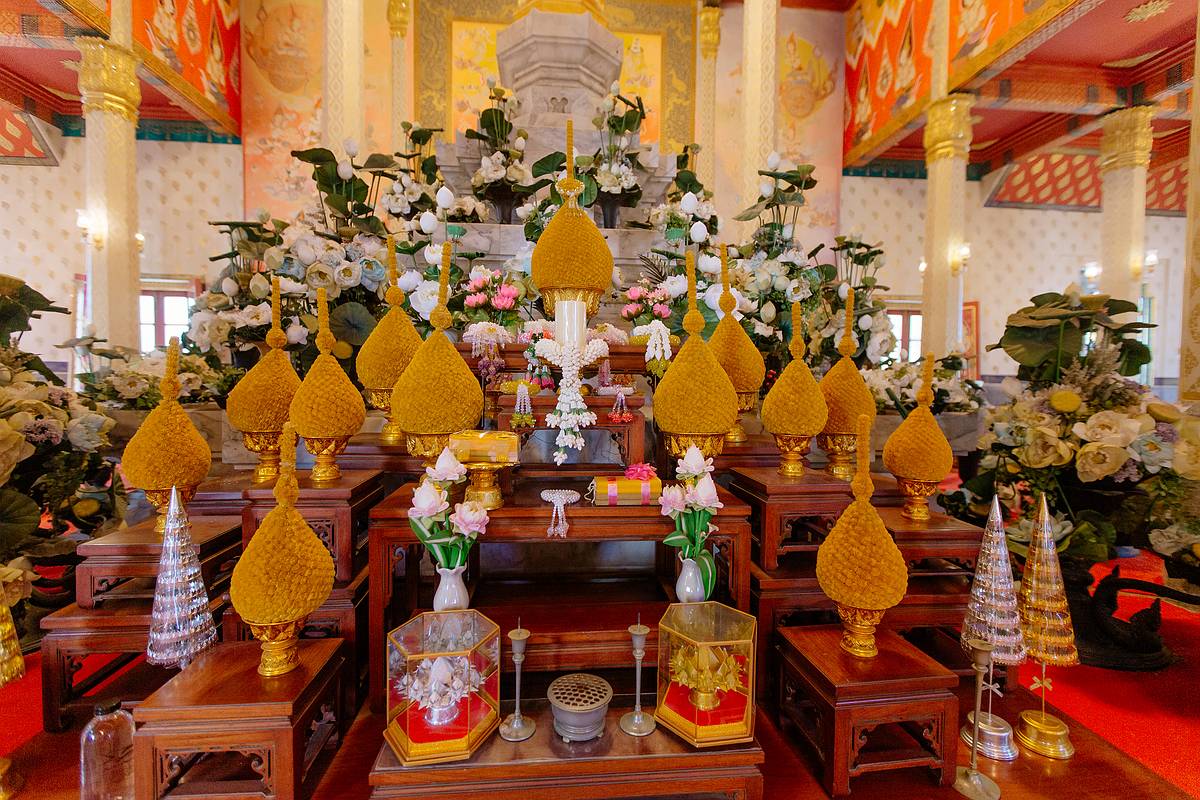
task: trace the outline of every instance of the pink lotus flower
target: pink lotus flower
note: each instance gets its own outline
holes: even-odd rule
[[[468,285],[468,292],[479,292],[485,288],[488,280],[478,277],[471,280]]]
[[[647,463],[642,462],[629,465],[626,469],[624,474],[627,479],[636,480],[650,480],[657,477],[655,467]]]
[[[486,510],[479,501],[469,501],[456,504],[454,512],[450,515],[449,520],[456,531],[466,536],[472,537],[485,533],[489,518]]]
[[[646,293],[644,288],[635,284],[627,290],[626,294],[629,300],[634,301],[640,300]]]
[[[723,503],[719,501],[716,487],[710,475],[706,474],[686,491],[686,500],[688,504],[699,510],[714,511],[723,507]]]
[[[685,491],[683,487],[679,485],[669,485],[663,487],[659,500],[662,514],[673,518],[677,515],[687,510],[687,501]]]
[[[623,318],[630,319],[638,315],[642,310],[642,305],[635,303],[629,303],[622,308],[621,314]]]
[[[446,492],[429,482],[423,481],[414,492],[413,497],[412,507],[409,513],[411,517],[424,518],[431,518],[439,516],[449,508]]]
[[[466,477],[467,472],[466,468],[452,453],[449,448],[444,448],[440,454],[434,466],[425,468],[426,475],[433,481],[443,483],[449,483],[461,481]]]
[[[667,306],[660,303],[655,303],[652,308],[653,313],[658,317],[664,319],[670,317],[671,313],[671,309]]]
[[[509,297],[514,299],[518,297],[519,293],[519,289],[515,285],[509,284],[504,284],[498,289],[498,294],[502,296]]]
[[[486,305],[488,301],[488,296],[484,293],[481,292],[468,295],[463,302],[468,308],[476,308]]]
[[[493,307],[499,310],[507,310],[513,308],[515,304],[515,301],[513,297],[502,295],[498,295],[492,299],[492,303]]]

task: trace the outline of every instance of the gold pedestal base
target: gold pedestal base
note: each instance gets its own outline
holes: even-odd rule
[[[735,444],[747,441],[749,437],[741,421],[741,413],[729,432],[725,434],[724,439],[725,443]]]
[[[938,481],[924,481],[896,476],[898,487],[904,498],[904,502],[901,513],[906,518],[917,521],[926,521],[930,519],[931,515],[927,499],[935,493],[939,485]]]
[[[718,707],[720,703],[716,690],[703,691],[696,689],[692,689],[689,694],[689,700],[692,705],[699,710],[704,711],[710,711]]]
[[[1075,749],[1069,738],[1069,729],[1065,722],[1057,717],[1038,710],[1026,710],[1019,714],[1016,735],[1018,742],[1030,751],[1046,757],[1061,760],[1069,759],[1074,755]]]
[[[339,437],[304,437],[305,448],[314,456],[315,462],[310,475],[310,481],[315,485],[327,484],[335,482],[341,477],[341,472],[335,458],[344,450],[350,437],[344,436]]]
[[[884,614],[884,610],[862,609],[837,604],[837,610],[843,624],[844,634],[840,644],[841,648],[852,655],[861,658],[873,658],[879,654],[875,641],[875,630],[882,620]]]
[[[742,421],[746,414],[753,413],[758,401],[758,391],[753,391],[736,391],[739,412],[738,417],[733,427],[725,436],[725,442],[733,444],[748,441],[749,437],[745,429]]]
[[[247,450],[258,455],[258,462],[253,474],[253,482],[257,484],[270,482],[278,478],[280,460],[281,456],[279,442],[281,431],[242,431],[243,443]]]
[[[827,471],[833,476],[846,481],[852,480],[855,472],[855,460],[857,448],[857,437],[855,433],[843,434],[831,434],[823,433],[817,436],[817,444],[826,452],[828,460]]]
[[[169,507],[171,487],[163,489],[145,489],[144,492],[149,502],[156,508],[157,514],[155,525],[155,531],[160,537],[165,533],[166,515]],[[176,487],[178,491],[181,503],[185,505],[193,499],[197,489],[196,485]]]
[[[665,448],[670,456],[676,458],[683,458],[690,446],[696,446],[705,458],[715,457],[722,452],[725,438],[725,434],[703,434],[671,433],[663,431]]]
[[[498,477],[500,470],[513,465],[508,463],[467,463],[466,466],[470,480],[465,492],[464,499],[468,502],[476,501],[481,503],[485,509],[491,511],[503,506],[503,494],[498,482]]]
[[[0,800],[9,800],[17,795],[24,784],[23,778],[12,769],[12,763],[10,758],[0,758]]]
[[[365,388],[364,395],[368,406],[373,409],[387,412],[387,420],[380,433],[380,439],[383,444],[390,445],[398,445],[404,443],[404,432],[392,416],[391,402],[392,388]]]
[[[425,466],[434,466],[443,449],[448,448],[450,434],[421,434],[406,432],[405,437],[406,448],[410,455],[423,459]]]
[[[290,672],[299,665],[297,649],[299,636],[306,620],[301,619],[282,623],[260,624],[247,621],[252,634],[260,640],[262,652],[257,672],[264,677],[276,677]]]
[[[804,458],[810,450],[812,437],[807,435],[791,434],[775,434],[774,438],[780,454],[779,474],[786,477],[803,477],[806,467]]]

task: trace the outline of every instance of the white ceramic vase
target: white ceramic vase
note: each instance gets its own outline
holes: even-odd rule
[[[675,588],[678,602],[687,603],[702,602],[706,600],[706,594],[701,572],[695,560],[681,557],[680,558],[682,564]]]
[[[436,567],[440,579],[433,600],[434,611],[457,610],[469,608],[469,594],[463,578],[465,565],[452,568]]]

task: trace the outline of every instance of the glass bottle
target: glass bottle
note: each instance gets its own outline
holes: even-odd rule
[[[120,700],[111,700],[96,706],[94,716],[84,728],[81,738],[80,771],[81,781],[80,800],[134,800],[133,753],[134,722],[131,714],[120,709]]]

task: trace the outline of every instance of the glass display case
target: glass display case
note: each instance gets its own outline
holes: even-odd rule
[[[658,625],[658,683],[656,720],[696,747],[712,746],[752,741],[754,728],[755,618],[717,602],[681,603],[670,605]]]
[[[387,725],[384,735],[401,763],[407,766],[467,759],[499,725],[500,683],[500,627],[477,611],[469,609],[419,614],[387,634]]]

